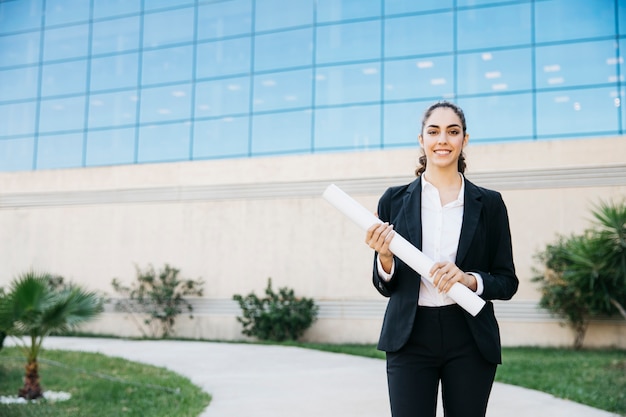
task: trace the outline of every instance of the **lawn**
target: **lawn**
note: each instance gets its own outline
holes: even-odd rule
[[[580,350],[548,348],[503,348],[503,364],[498,367],[496,381],[538,390],[563,398],[622,415],[626,416],[626,350]],[[299,346],[328,351],[384,359],[384,353],[379,351],[372,345],[336,345],[314,344],[298,344]]]
[[[188,379],[166,369],[93,353],[46,350],[40,355],[40,369],[41,383],[45,390],[67,392],[73,396],[70,400],[56,403],[44,402],[33,404],[0,404],[0,417],[77,417],[81,416],[98,417],[122,416],[135,417],[197,417],[210,401],[210,396],[191,383]],[[18,349],[14,347],[0,350],[0,396],[14,396],[22,385],[25,361]]]

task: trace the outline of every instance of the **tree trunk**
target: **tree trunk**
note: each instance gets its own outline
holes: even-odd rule
[[[38,370],[38,362],[34,360],[28,363],[25,367],[25,371],[24,386],[19,391],[18,396],[30,400],[36,399],[42,397],[43,395],[42,389],[40,385],[40,380]]]
[[[610,302],[616,307],[624,319],[626,319],[626,310],[618,301],[613,298],[610,298]]]
[[[583,347],[583,343],[587,328],[587,322],[581,322],[579,323],[574,323],[573,327],[575,332],[574,347],[575,350],[579,350]]]

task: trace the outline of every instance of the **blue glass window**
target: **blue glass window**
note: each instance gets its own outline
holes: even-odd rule
[[[381,77],[380,65],[377,61],[376,63],[358,64],[328,67],[321,67],[317,68],[316,77],[316,106],[332,105],[352,103],[380,101],[381,99],[380,81]]]
[[[543,88],[566,87],[607,83],[617,81],[617,63],[615,42],[607,41],[578,43],[540,47],[536,47],[536,70],[537,88]]]
[[[32,64],[37,63],[39,58],[40,32],[32,32],[13,35],[0,36],[0,67],[5,67]],[[3,6],[0,3],[0,8]]]
[[[167,48],[143,52],[142,73],[142,85],[175,82],[188,81],[192,78],[193,58],[193,46]]]
[[[9,70],[0,70],[0,101],[10,100],[31,99],[37,97],[38,75],[38,67],[28,67],[24,68]]]
[[[95,94],[90,96],[89,101],[89,111],[88,124],[89,128],[100,127],[109,127],[133,124],[136,122],[137,94],[135,90],[103,94]]]
[[[246,117],[225,117],[220,119],[203,121],[196,121],[194,125],[194,133],[193,156],[194,159],[242,156],[248,156],[249,143],[248,145],[249,119],[246,115]]]
[[[312,103],[312,70],[308,69],[306,70],[291,71],[261,75],[256,76],[254,80],[254,91],[253,108],[255,112],[272,110],[307,107],[311,107]]]
[[[82,165],[83,150],[83,133],[75,133],[71,134],[49,135],[41,135],[38,140],[37,158],[36,169],[51,169],[56,168],[79,167]]]
[[[367,105],[336,108],[320,109],[316,110],[315,127],[315,138],[314,143],[315,151],[339,149],[366,149],[379,148],[381,144],[380,132],[380,105]]]
[[[463,10],[459,10],[457,17],[458,22],[457,45],[459,50],[465,50],[522,45],[531,45],[531,3]]]
[[[6,1],[0,2],[0,34],[8,33],[25,30],[36,29],[41,28],[42,12],[42,0],[22,0],[18,1]]]
[[[0,140],[0,171],[9,171],[28,170],[32,169],[33,163],[34,141],[34,137],[25,137],[27,138],[6,139]]]
[[[613,36],[615,32],[615,0],[553,0],[551,1],[538,1],[535,5],[535,14],[536,42],[547,42],[590,38],[604,36]]]
[[[384,0],[384,4],[385,14],[388,15],[404,13],[419,12],[446,9],[451,9],[453,6],[453,0],[421,0],[417,1],[397,0]]]
[[[619,35],[623,35],[626,34],[626,3],[622,1],[618,1],[618,15],[619,23],[618,21],[619,31]]]
[[[47,29],[44,33],[44,61],[83,57],[87,56],[89,33],[89,25],[78,25],[52,29]]]
[[[46,26],[51,26],[72,23],[88,21],[90,12],[90,2],[83,0],[46,0],[46,17],[45,22]]]
[[[421,125],[421,120],[424,110],[433,102],[429,102],[417,101],[419,102],[388,103],[384,105],[384,140],[383,147],[402,146],[408,146],[412,145],[417,148],[419,146],[418,137],[420,133]]]
[[[458,94],[466,94],[487,93],[506,92],[532,89],[532,49],[525,49],[502,50],[458,55]]]
[[[105,53],[120,52],[139,49],[140,30],[140,18],[137,16],[130,17],[93,23],[92,44],[92,54],[96,55]]]
[[[164,124],[144,126],[140,128],[139,136],[138,157],[139,162],[172,161],[189,159],[190,151],[190,131],[191,123],[187,122],[182,123]]]
[[[255,50],[254,67],[255,71],[262,71],[301,66],[309,66],[312,62],[312,29],[301,29],[275,33],[264,35],[257,35],[255,42]]]
[[[195,2],[192,0],[145,0],[144,6],[145,10],[154,10],[163,8],[167,8],[185,6],[191,5]]]
[[[452,56],[442,56],[438,57],[426,57],[419,59],[385,61],[384,84],[384,100],[401,100],[431,97],[436,98],[445,98],[454,95],[454,60]]]
[[[258,154],[281,153],[310,151],[311,147],[311,111],[305,110],[257,115],[253,116],[252,135],[252,155]]]
[[[76,130],[84,128],[85,100],[85,96],[78,96],[69,98],[42,100],[40,107],[39,131],[43,133],[57,131]]]
[[[256,14],[255,31],[263,31],[306,25],[311,25],[313,22],[313,0],[300,0],[296,1],[290,0],[256,0],[255,10]]]
[[[200,44],[197,45],[197,78],[224,76],[225,75],[246,74],[250,72],[250,59],[251,49],[250,45],[251,39],[248,37]]]
[[[458,103],[464,111],[467,122],[467,132],[470,136],[470,144],[485,141],[500,141],[512,139],[529,139],[533,137],[533,96],[529,94],[511,94],[509,95],[495,95],[482,97],[459,99]]]
[[[501,3],[509,3],[516,2],[520,3],[529,2],[533,0],[457,0],[457,7],[469,7],[476,6],[489,5]]]
[[[381,13],[381,7],[380,2],[376,1],[350,0],[317,0],[317,4],[316,17],[318,22],[328,22],[371,17],[379,17]]]
[[[31,102],[17,103],[2,105],[0,105],[0,136],[6,136],[26,134],[32,134],[35,130],[36,102]]]
[[[618,134],[619,101],[616,88],[595,88],[593,89],[565,90],[537,93],[537,133],[539,137],[546,136],[562,136],[588,134]]]
[[[86,67],[87,61],[82,60],[80,61],[74,61],[57,64],[53,64],[43,65],[42,72],[42,96],[48,96],[81,93],[85,93],[86,87]]]
[[[93,15],[94,19],[117,16],[126,14],[137,13],[141,11],[141,0],[93,0]]]
[[[195,106],[195,117],[198,118],[210,116],[217,116],[242,113],[246,113],[249,111],[250,89],[250,81],[249,77],[239,77],[196,83]]]
[[[194,17],[194,8],[187,8],[183,9],[169,10],[164,12],[144,14],[144,24],[143,43],[144,47],[156,47],[174,44],[184,42],[189,42],[193,40]]]
[[[141,94],[141,108],[140,119],[141,123],[147,123],[178,120],[190,118],[191,106],[190,98],[191,96],[191,86],[187,84],[153,88],[143,88]]]
[[[92,59],[91,66],[90,87],[92,91],[123,88],[133,88],[137,86],[138,78],[138,53],[131,53],[129,54],[124,54]]]
[[[451,53],[453,50],[453,13],[437,13],[435,14],[393,18],[387,19],[385,25],[385,34],[384,53],[385,57],[395,57],[441,53]],[[437,34],[433,37],[431,34]]]
[[[319,64],[351,61],[360,60],[379,59],[381,56],[380,46],[381,42],[380,38],[381,24],[379,20],[354,23],[349,23],[337,25],[321,26],[317,28],[317,40],[316,63]]]
[[[198,6],[198,21],[197,34],[198,40],[211,39],[247,34],[251,33],[252,23],[252,0],[231,0],[231,1],[211,3]]]
[[[109,129],[105,130],[89,131],[87,135],[86,156],[86,166],[100,165],[129,164],[134,162],[135,144],[135,128],[125,128],[123,129]]]

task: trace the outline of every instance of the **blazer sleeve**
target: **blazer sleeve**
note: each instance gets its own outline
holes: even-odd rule
[[[377,267],[377,257],[378,255],[375,251],[374,257],[372,277],[373,285],[379,293],[386,297],[390,297],[396,286],[395,273],[391,277],[390,281],[386,281],[380,277]],[[392,188],[389,188],[381,197],[378,204],[378,218],[384,222],[390,222],[391,216],[391,202]],[[397,265],[397,260],[394,255],[394,261]]]
[[[487,266],[488,270],[478,270],[483,279],[484,289],[481,297],[487,300],[499,299],[503,300],[507,300],[511,299],[518,289],[519,281],[516,275],[513,258],[511,239],[510,227],[507,209],[500,193],[496,192],[492,192],[489,199],[487,218],[489,223],[487,236],[488,258],[489,262]]]

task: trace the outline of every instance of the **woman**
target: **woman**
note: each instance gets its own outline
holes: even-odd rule
[[[407,185],[389,188],[379,200],[378,215],[384,223],[370,227],[366,235],[366,243],[376,251],[373,275],[374,286],[383,296],[390,297],[377,348],[386,352],[389,395],[393,417],[435,417],[438,387],[441,381],[443,405],[446,417],[484,417],[497,366],[501,361],[501,347],[498,327],[490,299],[511,299],[519,286],[513,262],[508,216],[504,202],[498,192],[479,187],[464,178],[465,162],[463,151],[469,140],[464,114],[457,105],[445,101],[432,104],[424,114],[419,141],[423,152],[415,181]],[[396,231],[436,263],[430,271],[432,282],[416,273],[389,251],[389,242]],[[446,295],[454,283],[465,285],[488,302],[474,318]]]

